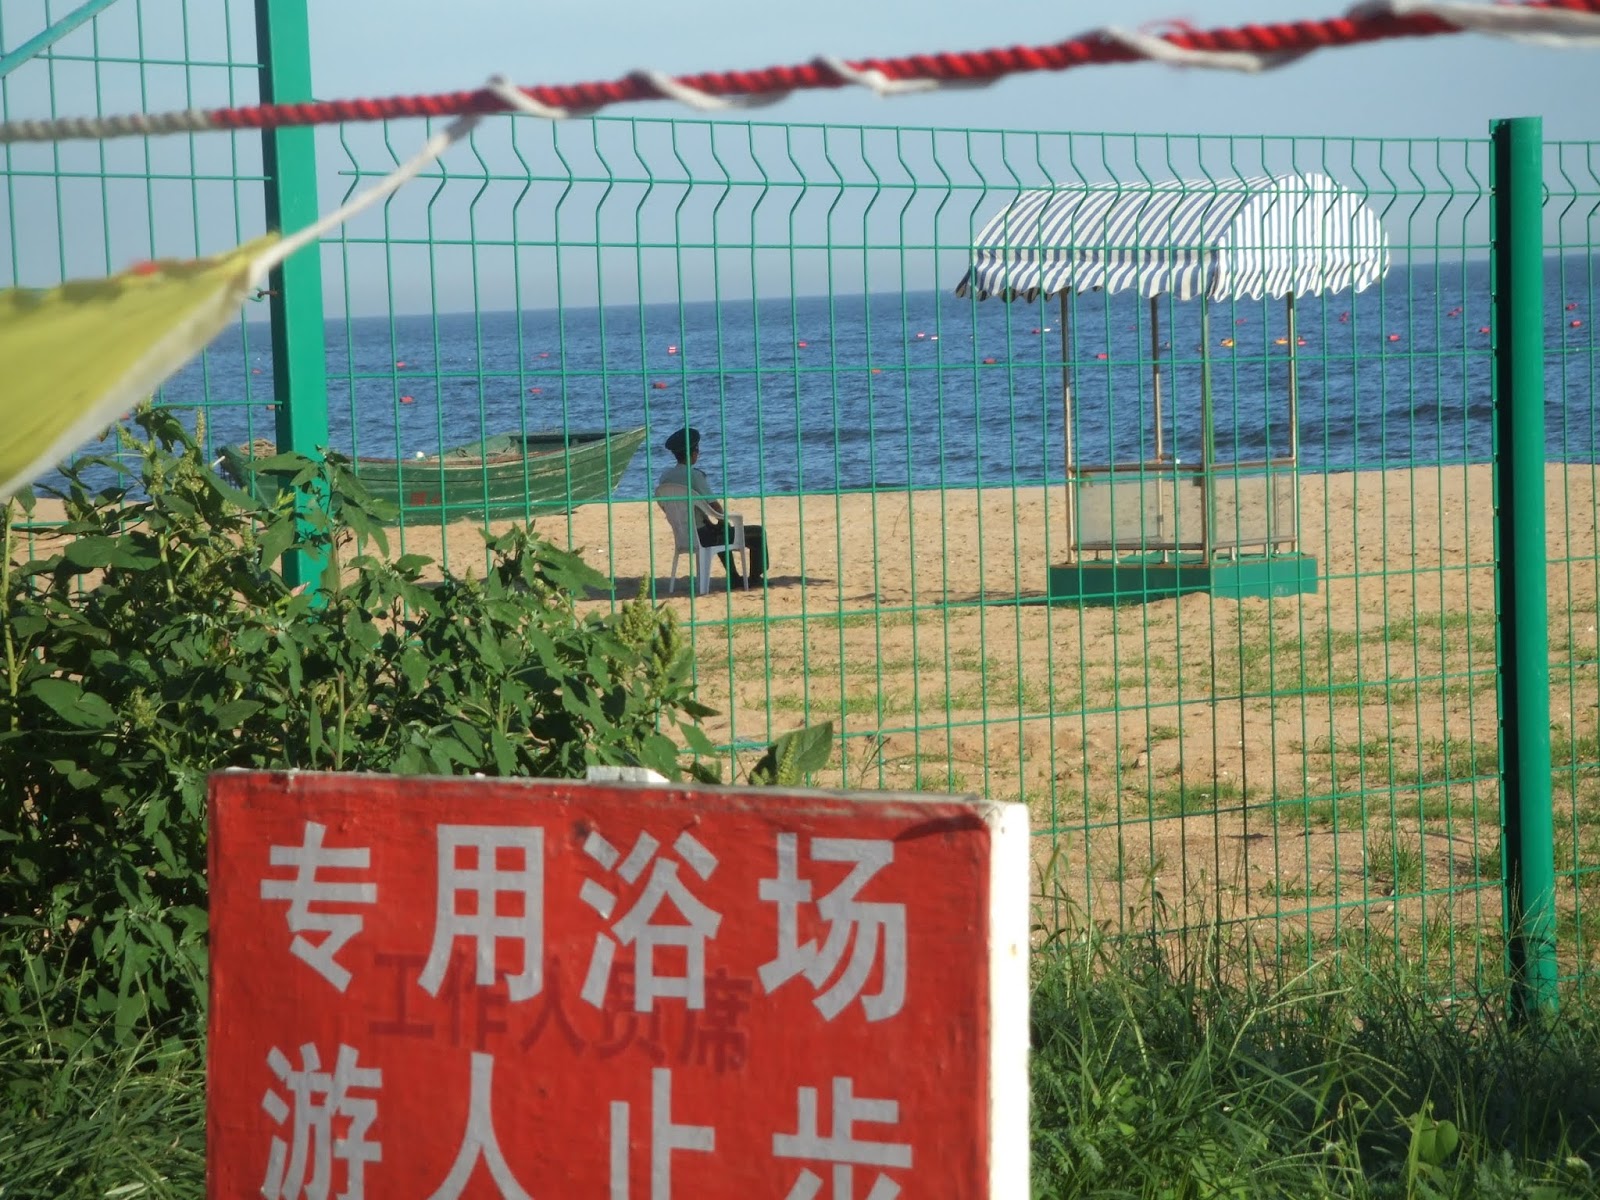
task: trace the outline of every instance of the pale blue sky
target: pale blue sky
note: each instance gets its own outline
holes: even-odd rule
[[[366,4],[313,0],[314,76],[322,96],[468,87],[497,71],[523,83],[611,78],[643,66],[674,73],[798,62],[826,52],[846,59],[1055,41],[1112,23],[1127,27],[1172,18],[1205,27],[1250,21],[1336,15],[1344,0],[1225,0],[1201,7],[1179,0],[950,2],[943,0],[815,0],[803,6],[708,0],[673,3],[550,4],[518,0],[388,0],[380,23]],[[1483,138],[1493,117],[1541,115],[1549,138],[1600,138],[1600,51],[1530,46],[1480,35],[1464,34],[1321,52],[1276,71],[1253,76],[1155,65],[1114,65],[1010,77],[986,89],[880,98],[858,88],[800,94],[732,120],[1099,132]],[[723,293],[848,292],[864,285],[821,251],[751,268],[752,279],[711,256],[676,255],[670,262],[624,251],[599,267],[579,254],[560,284],[564,300],[584,304],[589,280],[603,274],[608,298],[706,296],[714,274]],[[613,194],[606,200],[613,238],[673,241],[674,200],[658,190],[637,210],[630,195]],[[1003,201],[966,193],[935,216],[919,211],[904,240],[953,246]],[[913,275],[868,271],[867,288],[948,287],[962,266],[956,253],[939,252]],[[1390,225],[1396,242],[1475,241],[1432,211]],[[501,260],[482,256],[477,284],[481,307],[513,304]],[[860,240],[865,216],[824,207],[820,195],[806,232],[827,223],[836,238]],[[666,152],[640,153],[613,151],[608,165],[622,175],[638,162],[653,174],[672,167]],[[434,263],[441,308],[471,303],[455,297],[462,269]],[[568,195],[566,237],[595,229],[586,197]],[[1137,152],[1154,174],[1184,172],[1160,143],[1145,142]],[[610,115],[694,116],[675,102],[655,102],[610,108]],[[395,227],[421,227],[421,189],[394,209]],[[692,210],[676,229],[682,241],[700,241],[712,218]],[[1088,141],[1086,174],[1129,171]],[[705,177],[702,140],[691,130],[677,149]],[[554,255],[521,263],[525,279],[549,278]],[[978,167],[984,179],[1004,181],[1003,148]],[[582,175],[586,135],[559,129],[557,139],[577,146],[575,171]],[[802,167],[813,182],[830,178],[818,152]],[[530,160],[549,163],[547,135],[531,137]],[[364,270],[351,283],[353,307],[366,310]],[[929,164],[914,170],[919,185],[938,184],[939,172]],[[1045,157],[1044,172],[1059,178],[1066,151]],[[766,170],[782,156],[773,150],[751,156]],[[1205,149],[1214,165],[1232,152],[1213,143]],[[945,167],[971,149],[946,145]],[[897,238],[881,229],[866,238],[891,246]],[[433,209],[436,225],[453,211],[443,201]],[[1315,170],[1321,150],[1313,145],[1305,156]],[[1432,153],[1402,148],[1394,160]],[[492,193],[477,209],[494,217]],[[886,147],[876,152],[875,169],[891,157]],[[544,199],[533,195],[524,210],[538,210]],[[1351,162],[1347,146],[1330,155]],[[1241,161],[1263,151],[1246,146]]]
[[[1151,20],[1179,19],[1202,27],[1339,15],[1346,0],[1221,0],[1200,6],[1185,0],[1001,0],[989,4],[943,0],[810,0],[804,6],[728,0],[557,4],[530,0],[311,0],[317,90],[328,96],[467,87],[498,70],[521,82],[604,79],[646,66],[674,73],[801,61],[823,52],[848,59],[1054,41],[1109,24],[1133,28]],[[961,125],[1054,130],[1220,132],[1337,135],[1481,136],[1492,117],[1540,115],[1549,137],[1600,137],[1600,52],[1529,46],[1479,35],[1463,34],[1322,52],[1260,77],[1147,65],[1108,66],[1008,78],[990,89],[882,99],[858,90],[795,95],[759,115],[770,120]],[[674,104],[652,103],[612,111],[662,115],[684,111]]]

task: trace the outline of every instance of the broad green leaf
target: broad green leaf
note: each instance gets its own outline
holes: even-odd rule
[[[211,715],[218,728],[232,730],[264,706],[259,701],[240,699],[222,704],[213,711]]]
[[[70,759],[58,759],[51,762],[52,768],[59,774],[65,777],[69,785],[74,788],[84,788],[92,786],[98,781],[98,777],[92,772],[86,770]]]
[[[20,639],[27,639],[45,631],[48,626],[48,621],[41,615],[19,615],[12,618],[12,631],[14,636]]]
[[[758,786],[789,786],[800,782],[805,776],[825,766],[832,751],[833,727],[831,719],[818,725],[805,727],[782,735],[775,740],[764,755],[751,769],[749,783]]]
[[[678,727],[685,737],[687,748],[694,754],[711,758],[715,758],[717,753],[714,746],[708,737],[699,726],[686,722],[680,722]]]
[[[103,698],[91,692],[86,692],[77,682],[56,678],[37,680],[32,687],[33,694],[69,723],[83,728],[94,729],[105,728],[115,721],[115,712]]]
[[[409,576],[424,569],[434,561],[431,557],[417,553],[408,553],[401,556],[394,564],[395,571],[404,576]]]
[[[163,260],[138,265],[109,278],[71,281],[49,289],[0,289],[0,363],[5,363],[6,385],[0,393],[0,500],[11,496],[150,395],[162,382],[208,344],[236,314],[256,282],[256,261],[278,236],[272,233],[219,255],[195,260]]]
[[[156,555],[139,553],[126,539],[106,536],[89,536],[78,538],[66,546],[64,553],[66,560],[78,566],[93,569],[113,566],[140,569],[151,567],[160,562]]]

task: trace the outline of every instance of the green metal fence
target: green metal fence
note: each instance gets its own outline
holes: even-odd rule
[[[1595,329],[1600,285],[1600,142],[1551,142],[1543,150],[1547,298],[1543,314],[1547,425],[1549,430],[1547,562],[1550,719],[1553,777],[1553,823],[1556,932],[1561,978],[1583,995],[1594,985],[1597,954],[1596,901],[1600,899],[1600,837],[1594,821],[1600,801],[1600,642],[1597,598],[1600,594],[1600,509],[1595,444],[1600,372]]]
[[[397,545],[475,571],[486,561],[479,528],[522,521],[582,553],[613,580],[597,607],[648,594],[688,621],[712,731],[733,770],[784,729],[830,718],[842,739],[818,785],[956,791],[1028,802],[1034,814],[1041,914],[1056,926],[1175,930],[1218,923],[1288,970],[1336,948],[1356,963],[1401,954],[1444,992],[1498,982],[1506,971],[1505,896],[1526,880],[1502,860],[1501,784],[1525,759],[1502,762],[1502,672],[1515,630],[1497,640],[1496,560],[1511,561],[1496,524],[1512,405],[1495,406],[1495,348],[1509,345],[1490,290],[1496,162],[1484,139],[1210,137],[622,119],[546,123],[519,117],[491,120],[431,172],[303,257],[301,273],[163,391],[162,402],[203,410],[213,447],[267,440],[391,460],[403,509]],[[1327,179],[1378,221],[1387,245],[1382,277],[1365,290],[1205,301],[1112,290],[1012,301],[956,294],[986,225],[1031,189],[1158,190],[1173,181],[1218,203],[1263,179]],[[1591,976],[1597,746],[1600,564],[1595,383],[1597,144],[1544,146],[1542,372],[1545,479],[1519,476],[1522,511],[1547,495],[1548,655],[1553,799],[1532,771],[1519,797],[1554,819],[1559,978],[1579,987]],[[273,213],[324,208],[388,172],[426,133],[410,122],[319,131],[261,157],[258,140],[224,135],[117,147],[6,152],[7,281],[38,282],[250,236]],[[701,469],[769,547],[766,587],[729,587],[721,564],[700,596],[652,491],[669,465],[666,436],[688,423],[703,433]],[[226,25],[213,50],[140,62],[141,81],[171,67],[190,83],[183,104],[249,100],[264,58],[268,92],[306,90],[304,35],[277,4],[276,55],[256,54],[250,18]],[[124,0],[0,82],[4,113],[84,107],[86,93],[54,84],[68,47],[81,46],[96,80],[114,67],[105,25],[117,12],[199,8]],[[569,453],[475,467],[447,487],[440,452],[533,433],[556,434]],[[1119,243],[1135,258],[1184,234],[1171,222]],[[142,215],[130,234],[120,196],[128,174]],[[82,177],[86,189],[89,221],[64,217]],[[157,202],[168,183],[188,206]]]

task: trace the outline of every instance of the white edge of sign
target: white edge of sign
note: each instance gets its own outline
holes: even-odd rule
[[[589,764],[586,770],[586,781],[593,782],[628,783],[657,785],[670,783],[666,777],[651,769],[642,766],[608,765]]]
[[[1030,1091],[1029,1084],[1030,1019],[1029,955],[1030,941],[1030,848],[1029,811],[1023,803],[989,805],[984,817],[991,831],[990,891],[989,915],[990,1001],[989,1200],[1022,1200],[1031,1195]]]

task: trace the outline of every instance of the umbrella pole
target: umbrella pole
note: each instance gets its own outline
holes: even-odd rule
[[[1201,516],[1202,561],[1209,562],[1211,558],[1212,526],[1212,398],[1211,375],[1209,296],[1204,290],[1201,295],[1201,332],[1202,342],[1200,471],[1202,495]]]
[[[1298,466],[1298,444],[1297,333],[1295,298],[1291,291],[1286,298],[1287,328],[1289,356],[1288,399],[1290,472],[1292,484],[1292,525],[1290,547],[1291,552],[1298,553],[1299,547],[1300,511],[1300,490]]]
[[[1068,292],[1064,287],[1060,294],[1060,340],[1062,356],[1062,397],[1064,421],[1063,433],[1064,439],[1065,491],[1068,546],[1068,562],[1075,561],[1078,555],[1079,539],[1075,521],[1074,468],[1072,429],[1072,395],[1071,390],[1070,339],[1068,327]]]
[[[1150,342],[1155,432],[1154,449],[1157,472],[1157,507],[1156,522],[1158,546],[1165,561],[1166,538],[1164,504],[1165,478],[1164,474],[1163,429],[1160,358],[1159,317],[1158,297],[1153,295],[1149,298],[1150,312]]]

